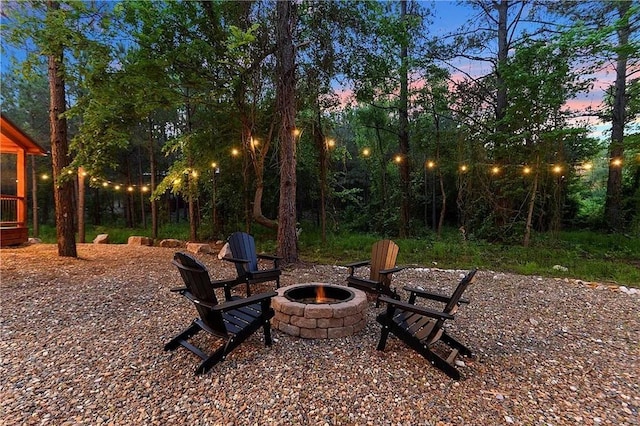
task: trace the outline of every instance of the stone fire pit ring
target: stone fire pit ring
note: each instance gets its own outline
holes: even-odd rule
[[[282,287],[276,290],[278,294],[272,300],[272,306],[275,312],[275,317],[271,320],[273,328],[293,336],[311,339],[337,338],[350,336],[362,330],[366,325],[368,301],[365,293],[357,289],[326,283],[305,283]],[[348,293],[349,297],[342,301],[334,301],[327,303],[304,303],[292,300],[285,296],[285,293],[296,293],[296,289],[311,286],[322,286],[330,292],[332,288],[336,288],[338,293]]]

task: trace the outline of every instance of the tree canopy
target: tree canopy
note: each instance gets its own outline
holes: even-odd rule
[[[50,101],[40,88],[50,42],[63,39],[65,103],[70,144],[65,170],[84,169],[94,190],[89,194],[94,221],[123,219],[129,227],[145,221],[150,211],[155,234],[159,222],[189,220],[192,240],[218,239],[240,228],[250,232],[255,223],[277,230],[278,248],[290,263],[297,261],[296,227],[320,226],[323,234],[343,229],[393,236],[422,235],[449,226],[462,227],[466,236],[528,244],[534,231],[554,231],[571,226],[640,230],[640,165],[638,89],[639,7],[634,2],[540,3],[523,0],[477,1],[455,6],[471,12],[469,22],[443,33],[434,29],[438,13],[429,3],[404,0],[392,2],[306,1],[298,2],[129,1],[117,2],[51,1],[66,14],[60,23],[43,9],[12,1],[3,5],[3,110],[26,126],[35,126],[33,117],[45,116]],[[594,136],[594,128],[612,129],[602,137]],[[586,98],[598,108],[576,107]],[[595,179],[606,169],[608,180]],[[32,1],[29,5],[46,6],[46,2]],[[616,75],[602,83],[606,72]]]

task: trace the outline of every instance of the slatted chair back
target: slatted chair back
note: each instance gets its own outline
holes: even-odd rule
[[[258,270],[258,262],[255,242],[253,236],[243,232],[234,232],[228,239],[229,246],[231,250],[232,257],[238,259],[244,259],[250,262],[246,264],[236,263],[237,272],[239,277],[244,277],[249,272]]]
[[[391,279],[389,275],[383,275],[379,273],[379,271],[389,269],[395,267],[397,255],[398,255],[399,249],[398,245],[394,242],[390,240],[381,240],[373,244],[372,249],[370,268],[370,279],[374,281],[381,281],[385,286],[389,286]]]
[[[473,269],[461,280],[451,296],[443,311],[444,312],[453,315],[457,312],[459,306],[459,302],[464,292],[466,291],[467,287],[475,281],[475,275],[478,269]]]
[[[463,294],[469,285],[474,282],[477,270],[473,269],[461,280],[452,294],[443,311],[445,314],[455,315],[460,305],[459,302]],[[444,327],[445,319],[441,318],[436,320],[431,320],[429,326],[424,329],[423,333],[429,336],[423,340],[429,344],[440,340],[444,331]]]
[[[217,305],[218,301],[207,270],[206,266],[189,254],[181,252],[177,252],[174,256],[173,264],[177,267],[186,287],[197,299],[212,305]],[[194,303],[200,317],[204,323],[218,333],[225,335],[227,334],[222,315],[196,303]]]

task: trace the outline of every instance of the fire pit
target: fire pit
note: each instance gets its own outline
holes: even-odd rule
[[[278,294],[272,301],[272,306],[276,313],[272,321],[272,326],[277,329],[290,335],[313,339],[347,337],[363,329],[366,323],[366,309],[368,305],[366,294],[359,290],[343,286],[319,283],[307,283],[283,287],[277,290]]]

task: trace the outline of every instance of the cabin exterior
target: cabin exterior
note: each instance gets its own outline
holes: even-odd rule
[[[27,155],[46,155],[45,150],[4,115],[0,114],[0,202],[0,246],[7,246],[21,244],[28,241],[27,211]]]

